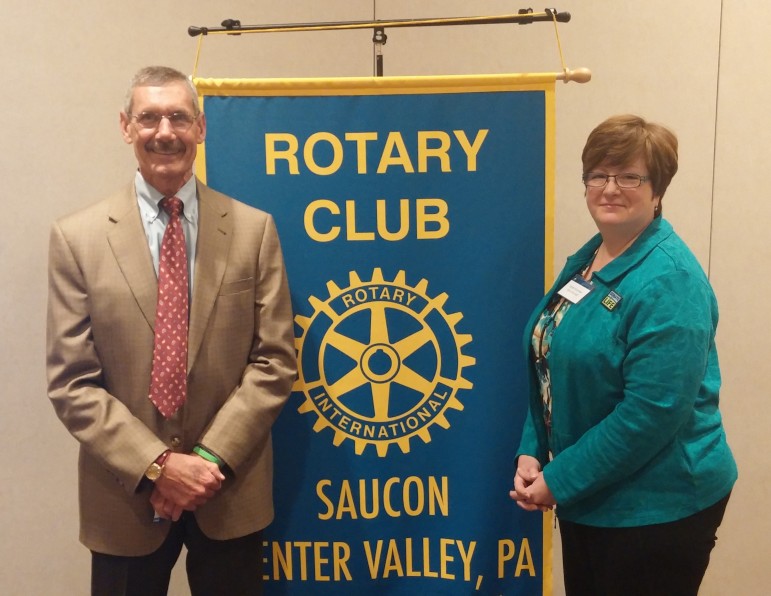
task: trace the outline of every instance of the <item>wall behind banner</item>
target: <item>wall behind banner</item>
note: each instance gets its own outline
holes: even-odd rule
[[[0,310],[4,319],[0,336],[0,433],[4,460],[0,488],[0,592],[11,595],[66,595],[88,593],[89,553],[77,543],[76,444],[56,419],[45,397],[44,342],[47,237],[51,220],[100,198],[128,180],[134,165],[132,152],[119,138],[117,116],[129,77],[141,66],[158,62],[191,71],[196,43],[186,35],[187,25],[215,25],[225,18],[239,18],[246,24],[510,13],[521,7],[506,0],[472,3],[461,0],[329,0],[325,1],[233,0],[111,3],[0,0],[0,20],[6,28],[0,42],[0,67],[5,89],[0,101],[0,176],[5,210],[0,229]],[[771,201],[765,200],[765,173],[771,160],[771,134],[766,105],[771,92],[766,57],[770,51],[771,5],[762,0],[710,0],[682,3],[653,0],[643,3],[563,0],[553,6],[573,13],[573,21],[559,27],[568,67],[591,67],[594,80],[586,86],[558,84],[555,268],[595,230],[582,200],[580,152],[589,129],[610,114],[632,111],[672,126],[680,137],[680,170],[664,199],[665,212],[709,272],[720,302],[722,318],[718,336],[724,380],[722,405],[728,434],[741,471],[701,595],[763,594],[771,583],[769,514],[763,504],[771,489],[769,411],[763,391],[771,341],[763,315],[769,290]],[[386,75],[557,71],[561,69],[551,24],[515,25],[389,31],[384,51]],[[372,73],[371,31],[208,38],[198,73],[203,76],[365,76]],[[187,594],[182,574],[175,574],[172,595]],[[563,593],[556,563],[555,595]]]

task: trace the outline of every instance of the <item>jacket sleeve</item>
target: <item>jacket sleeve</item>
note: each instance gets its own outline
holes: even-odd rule
[[[707,368],[717,323],[717,306],[711,289],[704,278],[680,269],[655,278],[639,291],[626,314],[626,351],[623,363],[623,398],[611,413],[558,455],[544,470],[545,479],[558,504],[569,504],[586,497],[633,474],[648,463],[668,444],[673,441],[679,430],[694,412],[694,408]]]
[[[545,438],[539,440],[539,436],[543,431],[543,423],[537,420],[534,416],[539,416],[538,412],[534,414],[532,404],[528,409],[527,415],[523,427],[522,436],[519,447],[516,453],[515,460],[521,455],[528,455],[536,458],[540,462],[542,470],[548,462],[548,451]]]
[[[127,492],[134,492],[142,479],[147,466],[167,447],[141,421],[134,417],[125,405],[104,389],[104,374],[94,339],[90,309],[91,303],[85,277],[71,245],[59,225],[55,224],[51,230],[49,248],[49,285],[47,319],[47,359],[48,393],[57,414],[68,430],[81,444],[84,449],[112,472]]]

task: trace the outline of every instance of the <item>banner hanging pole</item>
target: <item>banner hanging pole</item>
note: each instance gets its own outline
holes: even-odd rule
[[[558,22],[565,23],[570,22],[571,16],[569,12],[559,12],[553,8],[545,8],[543,12],[535,12],[530,8],[519,10],[517,14],[511,14],[488,16],[383,20],[313,23],[278,24],[245,26],[237,19],[225,19],[219,27],[188,26],[188,34],[192,37],[199,37],[199,41],[193,74],[193,78],[197,78],[197,71],[203,37],[209,35],[237,35],[253,33],[306,32],[320,31],[373,29],[373,41],[375,52],[375,76],[382,77],[384,73],[383,56],[382,50],[387,40],[385,29],[390,28],[506,24],[528,25],[537,22],[549,22],[554,23],[563,71],[557,74],[557,79],[566,82],[586,83],[591,79],[591,72],[585,68],[570,70],[565,67],[556,26]]]
[[[378,28],[394,28],[440,26],[507,24],[530,24],[534,22],[570,22],[571,14],[567,12],[558,12],[554,9],[546,9],[541,13],[535,13],[530,9],[523,9],[517,14],[490,16],[384,20],[314,23],[280,24],[245,26],[235,19],[228,19],[223,22],[221,27],[209,27],[189,26],[188,33],[191,37],[213,34],[239,35],[246,33],[305,32],[314,31],[347,30]]]

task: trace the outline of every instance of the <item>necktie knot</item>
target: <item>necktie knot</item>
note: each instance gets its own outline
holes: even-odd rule
[[[170,216],[180,216],[183,211],[183,203],[179,198],[175,197],[166,197],[161,200],[160,205]]]

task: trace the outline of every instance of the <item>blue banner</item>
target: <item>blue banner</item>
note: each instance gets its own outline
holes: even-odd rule
[[[207,138],[196,170],[211,187],[274,215],[285,255],[293,301],[300,375],[293,394],[274,428],[276,520],[266,531],[264,567],[267,594],[521,594],[550,593],[550,541],[545,538],[543,515],[522,513],[508,496],[514,472],[513,459],[528,404],[520,334],[551,273],[551,201],[553,169],[553,76],[514,75],[489,77],[260,81],[196,80],[207,121]]]

